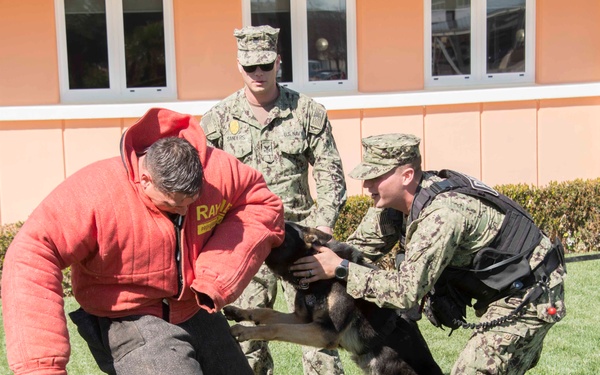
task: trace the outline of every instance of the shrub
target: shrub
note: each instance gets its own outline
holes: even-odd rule
[[[0,265],[2,265],[6,251],[20,228],[21,228],[24,222],[16,222],[18,223],[3,225],[5,226],[0,226]]]
[[[531,214],[534,220],[551,238],[559,236],[568,252],[582,252],[597,251],[600,246],[600,209],[600,179],[588,180],[578,180],[558,183],[553,181],[544,187],[538,188],[521,184],[517,185],[508,185],[496,186],[497,190],[518,202]]]
[[[19,230],[23,224],[23,222],[17,222],[17,223],[0,226],[0,279],[1,279],[4,260],[6,252],[10,244]]]
[[[357,196],[350,196],[341,211],[338,219],[334,228],[334,238],[339,241],[345,241],[356,229],[364,216],[373,203],[372,199],[364,195],[359,195]]]
[[[346,205],[342,209],[334,230],[334,238],[340,241],[345,241],[356,229],[360,223],[363,217],[367,212],[369,208],[374,204],[370,197],[363,195],[358,196],[352,196],[348,198]],[[395,263],[395,257],[398,246],[395,247],[386,255],[377,261],[378,266],[384,269],[394,269]]]
[[[19,230],[24,223],[22,221],[12,224],[8,224],[0,227],[0,278],[1,280],[4,259],[9,246]],[[63,275],[63,279],[62,283],[63,287],[63,292],[65,296],[71,296],[72,294],[70,269],[68,268],[62,271]]]

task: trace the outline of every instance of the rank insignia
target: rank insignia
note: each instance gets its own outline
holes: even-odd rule
[[[238,121],[236,120],[232,120],[229,125],[229,129],[231,133],[232,134],[234,135],[238,133],[240,129],[240,126]]]
[[[262,159],[269,164],[274,162],[274,142],[269,140],[264,140],[260,142]]]

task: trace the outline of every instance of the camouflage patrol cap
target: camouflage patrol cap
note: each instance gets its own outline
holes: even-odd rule
[[[279,30],[267,25],[265,26],[250,26],[235,30],[234,35],[237,40],[238,51],[237,55],[239,63],[244,66],[267,64],[273,62],[277,56],[277,45]]]
[[[380,176],[390,171],[396,167],[411,162],[416,158],[420,156],[419,145],[421,139],[413,135],[395,133],[397,134],[386,134],[367,137],[362,140],[363,150],[363,161],[349,173],[349,177],[360,180],[369,180]]]

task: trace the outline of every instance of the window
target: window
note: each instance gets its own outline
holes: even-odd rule
[[[357,86],[355,47],[355,0],[244,0],[244,25],[270,25],[280,29],[279,40],[279,51],[282,61],[278,77],[279,83],[300,91],[342,91],[355,90]]]
[[[55,0],[58,40],[61,98],[62,102],[114,102],[171,99],[176,96],[174,66],[172,11],[171,0]]]
[[[534,0],[426,0],[425,15],[425,39],[426,87],[478,84],[517,83],[529,83],[534,81],[534,43],[535,37]]]

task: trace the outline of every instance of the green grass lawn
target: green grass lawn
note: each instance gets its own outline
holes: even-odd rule
[[[566,299],[568,315],[550,331],[546,339],[543,355],[537,367],[528,373],[532,375],[579,374],[600,374],[600,325],[596,324],[594,316],[600,309],[600,284],[598,276],[600,269],[600,260],[569,263],[566,285]],[[419,325],[437,361],[445,372],[449,373],[453,363],[469,336],[470,330],[457,330],[448,338],[449,331],[435,328],[424,318]],[[75,328],[69,321],[69,331],[71,336],[72,354],[68,367],[69,374],[101,375],[85,343],[78,335]],[[270,345],[275,361],[275,374],[284,375],[303,375],[300,347],[286,343],[274,342]],[[10,374],[6,361],[4,337],[4,330],[0,329],[0,374]],[[362,374],[351,361],[346,353],[342,351],[341,355],[346,374],[351,375]],[[78,307],[73,298],[66,298],[66,311],[70,312]],[[275,308],[286,311],[285,303],[279,298]],[[471,322],[477,320],[471,316],[467,319]]]

